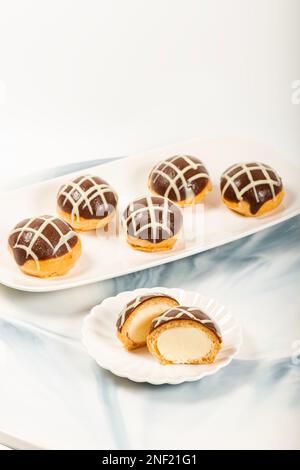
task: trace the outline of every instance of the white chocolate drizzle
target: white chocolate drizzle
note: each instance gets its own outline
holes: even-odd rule
[[[195,312],[199,312],[198,308],[189,307],[187,308],[179,306],[177,307],[173,307],[167,310],[160,316],[156,318],[153,322],[153,328],[157,328],[159,326],[163,323],[177,319],[179,319],[184,316],[187,316],[192,320],[205,325],[206,324],[212,324],[216,329],[216,326],[214,322],[210,319],[201,319],[192,313],[195,311]],[[172,316],[168,316],[168,315],[171,311],[174,313]]]
[[[138,237],[140,233],[149,228],[151,229],[151,238],[155,240],[157,239],[157,230],[160,228],[165,231],[171,236],[174,235],[169,225],[168,221],[169,217],[173,212],[169,205],[170,201],[166,198],[157,196],[162,202],[161,205],[153,202],[153,198],[149,196],[145,196],[144,198],[137,199],[130,204],[127,211],[129,214],[127,218],[122,218],[126,229],[131,222],[132,226],[133,236]],[[148,213],[150,221],[147,224],[141,225],[139,229],[137,229],[136,217],[144,212]],[[157,217],[155,213],[157,211],[162,213],[162,222],[159,222]],[[143,201],[144,199],[146,202],[146,206],[141,203],[143,207],[139,207],[135,209],[135,205],[139,205],[139,201]]]
[[[91,205],[91,201],[98,197],[99,197],[104,207],[110,207],[104,194],[111,193],[115,196],[116,203],[118,199],[117,193],[114,190],[108,183],[104,182],[100,184],[93,180],[93,176],[89,175],[84,175],[80,180],[76,182],[73,180],[67,182],[59,191],[58,196],[64,196],[64,199],[62,203],[63,207],[68,200],[72,204],[71,219],[73,223],[75,219],[79,221],[80,215],[79,207],[83,203],[82,209],[84,209],[87,207],[92,217],[98,215],[93,213],[93,209]],[[81,186],[81,184],[86,181],[88,181],[93,185],[85,191]],[[72,195],[75,190],[79,193],[79,197],[76,201]]]
[[[26,261],[29,257],[34,260],[38,269],[40,268],[38,256],[35,253],[33,249],[36,241],[40,238],[45,242],[52,248],[53,252],[53,256],[55,256],[58,250],[64,245],[68,252],[70,252],[72,248],[68,243],[70,239],[78,236],[63,219],[53,216],[40,216],[38,217],[34,217],[28,220],[28,221],[24,226],[16,228],[10,233],[10,237],[11,235],[18,234],[17,240],[13,246],[13,249],[19,248],[26,252]],[[55,229],[59,236],[59,241],[55,247],[51,242],[43,233],[43,232],[49,224]],[[20,243],[20,239],[25,232],[29,232],[33,233],[33,235],[28,246]],[[68,228],[68,231],[65,235],[53,221],[58,220]],[[31,227],[30,226],[35,219],[43,221],[38,229]]]
[[[160,175],[168,181],[168,186],[164,194],[165,197],[169,197],[170,192],[173,188],[177,201],[181,200],[180,192],[183,188],[188,199],[196,195],[191,187],[191,183],[197,179],[204,178],[209,179],[209,176],[207,172],[203,170],[204,166],[202,162],[196,163],[187,155],[176,155],[170,159],[159,163],[155,166],[151,172],[150,178],[153,178],[152,182],[154,185]],[[173,162],[180,158],[185,161],[186,165],[183,169],[179,169],[177,165]],[[176,173],[176,177],[172,178],[165,172],[168,167],[173,169]],[[198,171],[198,173],[188,178],[184,175],[191,170]],[[178,180],[181,180],[181,184],[177,185]]]
[[[121,326],[124,324],[128,310],[135,310],[138,305],[142,302],[146,300],[148,300],[154,297],[168,297],[161,293],[152,293],[148,295],[146,294],[138,296],[134,299],[126,304],[119,314],[117,319]]]
[[[254,162],[252,163],[240,163],[235,165],[231,167],[222,174],[222,178],[226,178],[226,182],[222,190],[223,198],[228,188],[231,187],[235,194],[237,199],[241,201],[243,199],[243,195],[252,189],[254,193],[257,204],[260,200],[257,191],[257,186],[259,185],[266,184],[270,187],[272,194],[273,199],[275,199],[276,195],[274,188],[281,185],[281,181],[280,177],[276,171],[272,168],[268,166],[258,162]],[[249,182],[246,186],[240,189],[237,187],[235,180],[245,174],[248,176]],[[256,170],[260,170],[266,178],[262,179],[254,180],[251,172]],[[229,173],[233,171],[240,168],[240,170],[230,177]],[[269,171],[273,172],[276,179],[271,178]]]

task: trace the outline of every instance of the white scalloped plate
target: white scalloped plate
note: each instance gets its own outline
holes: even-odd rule
[[[94,307],[84,321],[82,332],[82,341],[88,352],[102,368],[109,370],[115,375],[129,379],[136,382],[147,382],[155,385],[166,384],[177,384],[187,381],[195,381],[213,374],[230,363],[234,356],[238,353],[242,340],[241,330],[237,321],[225,307],[219,304],[213,299],[207,298],[198,293],[176,288],[157,287],[150,289],[144,288],[123,292],[114,297],[106,298],[101,304]],[[223,346],[214,364],[206,365],[161,365],[148,351],[146,347],[130,352],[125,350],[116,335],[116,321],[118,313],[127,302],[138,295],[150,292],[161,292],[172,296],[178,300],[181,305],[192,306],[197,306],[210,316],[219,326],[223,339]]]

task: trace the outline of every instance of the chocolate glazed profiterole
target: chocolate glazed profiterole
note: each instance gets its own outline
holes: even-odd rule
[[[246,216],[260,216],[276,208],[281,202],[284,196],[283,185],[280,177],[274,169],[265,164],[257,162],[249,162],[236,164],[231,166],[222,174],[220,186],[223,202],[232,210]]]
[[[174,246],[182,226],[183,219],[182,218],[181,210],[166,198],[158,196],[151,197],[147,196],[136,199],[128,205],[123,215],[122,221],[127,234],[127,242],[135,249],[152,252],[157,251],[169,250]]]
[[[60,218],[55,216],[44,215],[37,217],[25,219],[16,225],[9,235],[8,244],[16,262],[22,271],[27,274],[38,277],[46,277],[62,275],[69,271],[77,261],[81,254],[81,243],[79,238],[67,222]]]
[[[118,200],[117,192],[104,180],[97,176],[85,175],[77,177],[73,180],[68,182],[59,189],[57,197],[57,211],[74,229],[83,231],[96,229],[105,226],[112,218],[115,214]]]
[[[204,197],[212,188],[212,186],[208,172],[201,160],[195,157],[187,155],[175,155],[157,164],[152,170],[149,176],[148,185],[151,192],[156,195],[160,195],[168,198],[180,206],[183,206],[200,202]]]
[[[127,303],[120,313],[116,324],[118,337],[122,342],[126,349],[130,350],[144,346],[146,343],[146,339],[149,332],[152,320],[171,307],[179,304],[174,298],[161,293],[152,293],[150,294],[138,296]]]
[[[222,344],[222,338],[217,326],[206,314],[196,307],[177,306],[166,311],[160,316],[153,320],[147,340],[147,345],[150,352],[156,358],[163,364],[206,364],[214,362]]]

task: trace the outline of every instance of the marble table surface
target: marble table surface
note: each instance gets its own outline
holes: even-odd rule
[[[215,449],[249,448],[300,449],[300,216],[272,228],[240,240],[188,258],[141,272],[66,291],[34,294],[16,291],[0,285],[0,443],[16,448],[119,449]],[[243,346],[237,358],[228,366],[215,375],[196,382],[172,386],[155,386],[135,383],[116,377],[100,368],[85,352],[80,342],[80,332],[82,320],[92,307],[106,297],[125,290],[156,286],[179,287],[199,291],[229,306],[242,324],[244,339]],[[88,166],[87,162],[80,165],[59,168],[45,174],[35,175],[36,180],[65,173]]]

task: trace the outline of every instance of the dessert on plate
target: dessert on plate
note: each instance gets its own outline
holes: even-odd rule
[[[202,161],[195,157],[187,155],[176,155],[159,162],[152,170],[148,179],[148,186],[152,194],[167,197],[179,206],[183,206],[201,202],[204,197],[212,188],[211,181],[207,170]]]
[[[117,324],[117,333],[118,337],[122,342],[126,349],[130,350],[138,348],[146,345],[146,341],[153,319],[160,315],[168,309],[179,304],[174,298],[161,293],[152,293],[139,296],[133,299],[124,306],[118,317]]]
[[[252,217],[263,215],[275,209],[281,203],[284,196],[284,192],[281,178],[276,171],[268,165],[258,162],[247,162],[232,165],[222,174],[220,185],[221,193],[223,202],[228,208],[245,216]]]
[[[151,354],[159,360],[161,364],[209,364],[214,362],[222,344],[222,339],[217,324],[198,308],[194,307],[177,306],[169,309],[160,316],[154,319],[151,325],[150,331],[147,337],[147,345]]]
[[[160,196],[143,196],[132,201],[125,210],[122,220],[127,236],[127,241],[132,248],[139,250],[151,252],[170,250],[176,242],[181,229],[183,221],[182,217],[181,210],[168,199]]]
[[[33,276],[47,278],[45,277],[60,276],[66,274],[75,264],[81,254],[81,242],[79,236],[75,233],[70,225],[64,220],[56,216],[44,215],[25,219],[18,223],[10,233],[8,241],[9,249],[12,253],[17,264],[22,271],[27,274]]]
[[[62,217],[76,230],[87,231],[92,230],[106,226],[111,219],[115,216],[118,200],[117,192],[104,180],[98,176],[88,175],[83,175],[67,182],[59,189],[57,196],[57,212]]]

